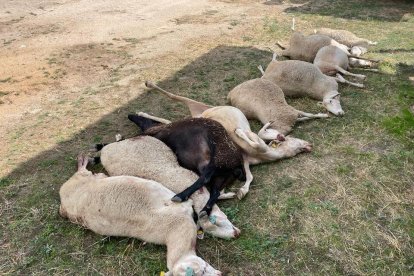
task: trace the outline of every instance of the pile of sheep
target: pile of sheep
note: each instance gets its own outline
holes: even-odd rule
[[[281,54],[295,60],[278,61],[276,55],[264,71],[260,66],[263,76],[240,84],[229,92],[228,99],[232,106],[212,106],[170,93],[150,82],[146,82],[146,86],[162,93],[171,99],[186,104],[193,117],[173,122],[141,112],[127,117],[142,130],[142,135],[108,144],[98,144],[93,149],[101,152],[99,157],[89,158],[80,154],[78,158],[78,170],[60,189],[61,206],[59,212],[62,216],[95,232],[104,235],[135,237],[148,242],[167,245],[167,275],[222,275],[197,255],[195,250],[197,235],[205,233],[221,238],[231,239],[240,236],[240,230],[232,224],[216,204],[217,200],[237,197],[241,199],[247,194],[253,177],[248,166],[292,157],[302,152],[311,152],[311,143],[287,135],[297,121],[329,117],[329,114],[312,114],[298,110],[287,103],[284,96],[293,97],[306,96],[319,101],[333,115],[343,115],[338,88],[338,81],[360,87],[364,85],[345,80],[339,73],[363,80],[365,76],[348,72],[350,66],[370,67],[373,61],[359,58],[373,42],[359,38],[347,31],[323,28],[308,36],[295,32],[292,36],[288,47]],[[101,173],[96,175],[86,169],[88,162],[95,164],[101,162],[110,176]],[[235,179],[246,182],[237,192],[224,192]],[[251,130],[248,119],[258,119],[264,127],[256,134]]]

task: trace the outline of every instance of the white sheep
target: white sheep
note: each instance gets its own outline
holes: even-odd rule
[[[353,55],[359,56],[367,52],[368,47],[372,45],[376,45],[378,42],[373,42],[367,39],[357,37],[356,35],[349,31],[345,30],[338,30],[327,28],[321,28],[314,31],[317,34],[325,35],[330,37],[338,42],[351,48],[350,53]]]
[[[134,237],[152,243],[167,245],[167,266],[169,270],[168,275],[188,275],[189,271],[193,275],[221,275],[221,273],[197,256],[195,251],[196,241],[196,232],[197,228],[192,217],[193,210],[191,201],[179,204],[175,203],[170,200],[174,193],[157,182],[130,176],[124,176],[108,177],[103,174],[94,175],[85,168],[88,162],[88,157],[78,156],[78,171],[66,182],[62,186],[59,193],[61,201],[59,212],[61,216],[65,217],[74,223],[79,224],[101,235]]]
[[[324,74],[329,75],[336,75],[337,73],[341,73],[345,75],[352,76],[363,80],[367,76],[359,74],[354,74],[347,71],[349,68],[349,59],[347,54],[339,48],[335,46],[329,45],[331,46],[325,46],[320,49],[317,54],[313,62],[313,64],[319,68]],[[360,88],[364,87],[363,84],[350,82],[346,80],[346,83]]]
[[[284,49],[281,53],[281,55],[286,56],[292,59],[310,62],[314,62],[313,61],[317,53],[322,47],[331,45],[336,46],[341,49],[348,54],[350,54],[347,46],[339,43],[333,39],[327,36],[323,35],[315,34],[306,36],[299,32],[294,32],[291,37],[289,42],[289,46],[287,49],[278,42],[277,44],[283,49]]]
[[[302,121],[314,118],[324,118],[328,117],[328,114],[313,114],[300,111],[289,105],[286,101],[282,90],[273,82],[262,78],[258,78],[241,83],[230,91],[227,97],[232,106],[234,106],[241,110],[248,119],[257,119],[265,125],[266,123],[271,122],[267,130],[275,129],[283,134],[287,134],[292,130],[292,126],[298,121]]]
[[[100,161],[110,176],[124,175],[128,175],[140,177],[158,182],[170,190],[177,193],[187,188],[199,178],[195,173],[180,166],[175,155],[169,147],[160,140],[150,136],[137,136],[137,137],[105,145],[101,150]],[[205,232],[217,237],[224,238],[234,238],[240,236],[240,230],[234,226],[228,219],[226,215],[221,211],[217,205],[214,205],[210,216],[210,220],[200,220],[200,225]],[[199,214],[208,201],[210,196],[208,191],[204,186],[191,196],[195,212]]]
[[[272,60],[269,64],[265,71],[261,70],[263,75],[262,78],[272,81],[281,88],[286,97],[294,97],[307,96],[314,99],[322,101],[322,104],[327,110],[335,115],[344,115],[340,102],[340,94],[338,91],[338,86],[337,81],[345,82],[345,81],[338,73],[337,77],[331,77],[323,74],[318,67],[313,64],[307,62],[296,60],[288,60],[280,61],[276,60],[276,55],[274,55]]]
[[[268,146],[258,135],[251,131],[249,123],[246,117],[238,108],[230,106],[221,106],[213,107],[181,96],[175,95],[164,90],[151,82],[146,81],[146,86],[150,88],[154,88],[170,98],[177,101],[183,102],[189,109],[192,117],[201,117],[213,119],[223,125],[233,141],[242,149],[243,153],[244,168],[246,173],[246,183],[238,190],[237,194],[233,193],[224,194],[219,197],[222,199],[236,196],[240,199],[244,197],[249,190],[250,185],[253,179],[249,166],[266,162],[270,162],[286,158],[292,157],[302,152],[310,152],[312,147],[310,143],[296,138],[280,136],[281,135],[277,130],[272,130],[271,135],[275,138]],[[156,121],[165,123],[166,120],[159,118],[140,112],[139,116],[146,116]],[[258,132],[265,136],[270,136],[267,132],[270,123],[268,123]],[[278,144],[274,142],[283,140]]]

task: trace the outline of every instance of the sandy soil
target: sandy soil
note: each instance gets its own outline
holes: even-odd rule
[[[20,163],[63,140],[105,114],[114,110],[143,91],[142,82],[145,78],[162,79],[212,48],[225,43],[237,43],[243,32],[266,14],[280,13],[281,6],[268,6],[259,1],[175,1],[159,0],[155,1],[133,0],[116,1],[108,0],[94,1],[88,0],[24,1],[0,1],[0,156],[5,156],[0,161],[0,176],[5,175]],[[95,117],[83,116],[81,111],[91,107],[86,101],[93,102]],[[67,115],[68,121],[61,121]],[[109,89],[112,93],[103,93]],[[123,88],[116,90],[108,88]]]

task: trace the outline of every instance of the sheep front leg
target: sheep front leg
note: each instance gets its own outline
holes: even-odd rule
[[[248,158],[245,156],[243,156],[243,163],[246,174],[246,181],[244,185],[238,190],[237,194],[237,198],[240,200],[245,197],[249,190],[250,185],[253,179],[253,176],[250,170]]]
[[[297,110],[299,116],[303,116],[299,118],[297,118],[296,122],[304,121],[315,118],[328,118],[329,116],[328,114],[322,113],[314,114],[301,111]]]
[[[171,122],[172,121],[168,120],[158,117],[153,116],[143,112],[138,112],[137,115],[145,118],[150,119],[154,121],[159,122],[163,124],[170,124]]]
[[[334,78],[337,82],[346,83],[350,85],[355,86],[361,88],[365,87],[364,86],[363,84],[355,83],[349,81],[343,78],[340,74],[336,74],[336,78],[335,76]]]
[[[215,172],[215,167],[210,163],[203,171],[200,176],[199,179],[190,186],[183,191],[175,195],[171,200],[175,202],[180,202],[187,201],[188,199],[191,195],[202,187],[211,180],[212,177]]]
[[[220,191],[215,187],[213,187],[210,194],[210,197],[207,203],[204,208],[200,211],[199,216],[200,218],[205,216],[207,215],[209,216],[215,203],[216,203],[220,195]]]
[[[253,148],[260,151],[266,151],[267,147],[265,143],[263,141],[263,144],[258,141],[254,141],[250,139],[242,129],[236,129],[235,132],[236,135],[240,138],[246,142]]]
[[[232,199],[236,197],[236,193],[232,192],[229,192],[225,193],[224,190],[224,188],[220,193],[220,197],[219,195],[218,200],[221,200]]]

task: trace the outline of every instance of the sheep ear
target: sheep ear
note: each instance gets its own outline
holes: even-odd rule
[[[320,106],[323,106],[323,102],[318,102],[316,103]]]

